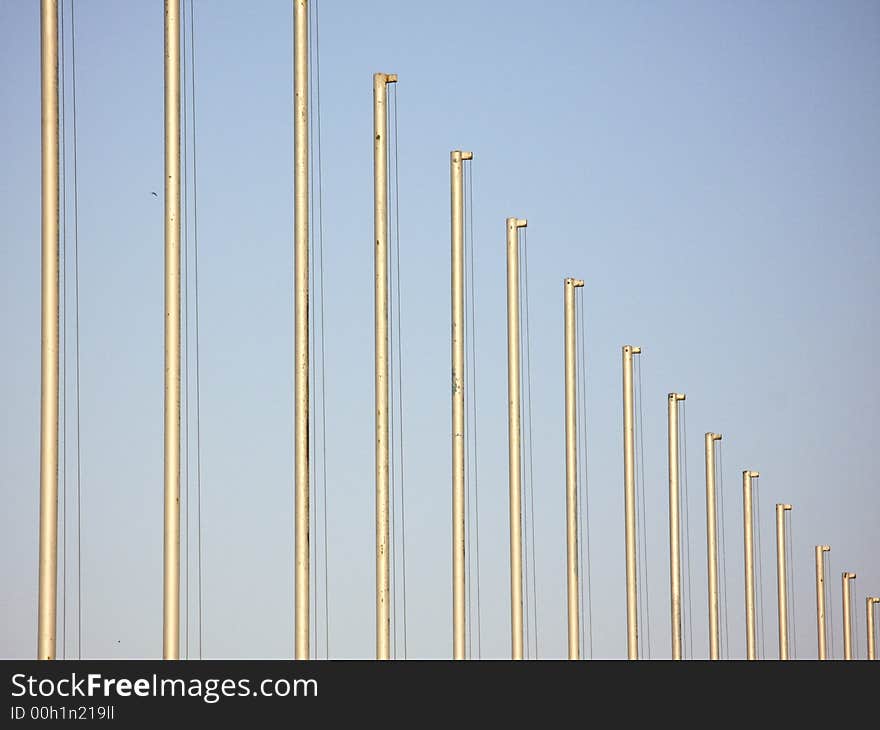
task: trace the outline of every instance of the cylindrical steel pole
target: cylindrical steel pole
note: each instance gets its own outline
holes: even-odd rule
[[[786,545],[785,512],[792,509],[791,504],[776,504],[776,531],[777,565],[778,621],[779,643],[779,660],[789,660],[788,614],[787,609],[787,564]]]
[[[866,618],[867,640],[867,660],[876,660],[875,639],[874,610],[874,604],[880,602],[880,597],[869,597],[866,598]]]
[[[164,42],[165,46],[164,72],[165,90],[165,334],[164,463],[164,590],[163,655],[165,659],[179,659],[180,609],[180,401],[180,122],[180,34],[178,0],[165,0]]]
[[[852,636],[850,600],[850,581],[857,577],[855,573],[847,572],[842,572],[842,579],[843,624],[844,660],[850,660],[853,658],[852,653]]]
[[[584,286],[584,281],[567,277],[564,281],[564,352],[565,376],[566,501],[567,573],[568,644],[570,660],[579,659],[579,605],[578,582],[577,488],[576,349],[576,322],[575,289]]]
[[[376,73],[373,77],[374,107],[374,203],[375,339],[375,400],[376,534],[376,659],[388,659],[390,655],[389,483],[389,459],[390,449],[389,416],[388,303],[388,226],[387,175],[388,171],[387,144],[387,84],[398,81],[395,74]]]
[[[472,153],[456,150],[451,152],[450,168],[451,182],[451,286],[452,306],[451,319],[452,381],[452,501],[453,523],[452,535],[453,549],[453,655],[455,659],[465,659],[466,618],[465,491],[465,370],[464,224],[463,161],[472,159]]]
[[[294,271],[295,327],[294,360],[295,490],[295,659],[306,659],[310,658],[309,635],[309,593],[310,589],[309,480],[309,297],[309,190],[308,35],[308,0],[295,0],[294,7]]]
[[[743,503],[745,583],[746,637],[747,659],[752,660],[757,659],[755,582],[754,567],[753,526],[752,505],[752,479],[759,476],[758,472],[745,470],[743,474]]]
[[[520,447],[521,427],[520,409],[519,290],[518,228],[527,226],[526,219],[506,218],[507,269],[508,374],[509,495],[511,602],[511,635],[512,659],[523,659],[522,552],[521,497],[521,451]]]
[[[829,545],[817,545],[815,549],[816,579],[817,617],[818,651],[818,659],[823,660],[827,659],[826,652],[827,633],[826,626],[826,605],[824,571],[824,553],[831,550]]]
[[[671,638],[672,659],[680,661],[682,650],[681,566],[680,518],[679,462],[678,458],[679,444],[678,421],[678,402],[685,400],[685,394],[677,393],[668,393],[668,456],[669,502],[670,560]]]
[[[715,472],[715,441],[722,439],[721,434],[705,433],[706,502],[707,506],[707,537],[708,583],[709,632],[709,640],[710,660],[719,660],[720,637],[717,529],[717,518]]]
[[[636,506],[635,473],[633,359],[633,355],[641,353],[640,347],[627,345],[622,348],[623,362],[624,477],[625,519],[626,608],[627,624],[627,649],[628,659],[638,659],[638,615],[636,565]]]
[[[41,399],[40,426],[40,500],[38,590],[38,659],[51,660],[56,656],[57,576],[58,427],[59,381],[59,180],[58,39],[57,0],[42,0],[40,14],[41,102]]]

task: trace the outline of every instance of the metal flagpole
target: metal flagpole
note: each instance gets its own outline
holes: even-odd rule
[[[40,425],[40,495],[38,593],[38,636],[37,659],[54,660],[56,652],[57,576],[58,428],[59,382],[59,121],[58,106],[58,24],[56,0],[42,0],[40,12],[41,104],[41,398]]]
[[[816,579],[817,617],[818,651],[818,660],[824,660],[827,658],[826,651],[827,633],[826,626],[826,608],[824,558],[824,553],[830,551],[830,545],[817,545],[815,549]]]
[[[745,584],[746,630],[747,659],[752,660],[757,659],[756,646],[756,614],[753,535],[752,498],[752,479],[759,477],[759,472],[746,470],[743,473],[743,499]]]
[[[678,452],[679,448],[678,417],[678,402],[685,400],[685,393],[668,393],[668,457],[669,503],[670,557],[671,633],[672,660],[681,660],[682,649],[681,566],[679,465]]]
[[[719,608],[718,558],[717,531],[716,490],[715,477],[715,441],[723,439],[721,435],[709,432],[705,434],[706,493],[707,515],[708,593],[709,613],[709,628],[710,660],[719,660],[720,635]]]
[[[850,660],[853,658],[852,653],[852,634],[850,608],[850,587],[849,582],[857,577],[855,573],[847,572],[842,572],[842,579],[843,624],[844,644],[844,660]]]
[[[508,371],[509,501],[510,557],[511,585],[511,627],[512,659],[523,659],[522,553],[521,514],[521,449],[520,445],[521,429],[520,407],[519,292],[518,229],[527,226],[527,219],[506,218],[507,272]]]
[[[779,660],[789,660],[789,646],[787,600],[787,568],[785,516],[785,512],[792,509],[792,505],[777,503],[776,509],[777,577],[778,610]]]
[[[464,257],[464,224],[463,161],[473,159],[472,153],[455,150],[450,155],[451,201],[451,289],[452,411],[452,501],[453,523],[452,537],[453,545],[453,655],[455,659],[465,659],[466,617],[465,492],[465,380]]]
[[[309,132],[308,93],[308,0],[295,0],[294,7],[294,303],[295,314],[294,349],[294,420],[295,442],[294,456],[295,504],[295,658],[305,660],[310,658],[309,635],[310,618],[309,609],[310,574],[309,495],[309,382],[309,170],[308,147]]]
[[[567,572],[568,643],[570,660],[579,659],[579,621],[577,509],[577,426],[576,403],[576,324],[575,289],[585,285],[582,280],[567,277],[564,281],[564,352],[565,374],[565,428],[566,482]]]
[[[165,90],[165,315],[164,480],[164,534],[163,655],[165,659],[179,659],[180,609],[180,384],[180,165],[180,29],[177,0],[165,0],[164,42],[165,46],[164,72]]]
[[[867,637],[867,659],[872,660],[876,659],[875,642],[874,608],[874,604],[880,602],[880,597],[874,597],[868,596],[866,599],[866,615]]]
[[[626,589],[627,641],[628,660],[638,659],[638,618],[636,566],[636,504],[635,481],[634,425],[633,355],[641,353],[640,347],[627,345],[622,348],[623,361],[624,472]]]
[[[390,583],[389,560],[389,415],[388,304],[388,222],[387,178],[388,170],[387,145],[387,84],[397,82],[396,74],[375,73],[373,77],[374,107],[374,204],[375,340],[375,359],[376,509],[376,659],[388,659],[390,655]]]

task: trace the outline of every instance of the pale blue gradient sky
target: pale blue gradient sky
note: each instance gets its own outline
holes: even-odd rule
[[[840,570],[858,572],[855,612],[857,644],[864,653],[864,595],[880,593],[880,503],[876,438],[880,236],[880,8],[876,2],[509,3],[321,3],[320,20],[324,186],[331,657],[368,657],[374,654],[371,75],[375,70],[398,73],[407,481],[408,656],[443,657],[451,655],[448,151],[473,149],[477,297],[483,655],[509,657],[504,217],[528,217],[540,657],[563,657],[566,653],[562,389],[562,279],[569,274],[586,280],[594,656],[625,657],[620,345],[643,347],[652,656],[669,656],[665,393],[686,391],[694,655],[707,656],[703,433],[722,431],[730,655],[744,655],[740,470],[760,469],[765,655],[777,656],[773,503],[792,502],[797,656],[816,656],[812,545],[832,544],[830,586],[836,653],[841,654]],[[210,657],[285,657],[293,647],[292,350],[292,15],[288,1],[245,3],[196,0],[203,492],[204,654]],[[83,510],[83,656],[156,657],[161,654],[162,550],[163,3],[76,0]],[[0,656],[29,657],[35,653],[39,449],[40,217],[39,2],[0,1],[1,396],[4,414],[0,436]]]

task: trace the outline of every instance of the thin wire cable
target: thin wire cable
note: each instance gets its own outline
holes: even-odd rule
[[[74,281],[75,309],[74,313],[75,327],[75,391],[76,413],[76,446],[77,468],[76,484],[77,524],[77,641],[78,659],[82,658],[82,512],[80,423],[80,348],[79,334],[80,328],[79,305],[79,263],[78,230],[77,117],[76,90],[75,23],[73,4],[71,0],[71,56],[73,144],[74,234],[73,238],[74,250]]]
[[[684,504],[685,542],[684,556],[686,565],[687,619],[689,654],[689,658],[693,659],[693,615],[691,554],[689,502],[687,459],[687,447],[686,402],[682,400],[680,412],[681,425],[679,443],[679,459],[682,476]]]
[[[314,91],[317,140],[316,145],[317,154],[318,198],[318,263],[320,329],[319,345],[321,406],[322,493],[323,497],[323,537],[324,571],[325,658],[329,658],[329,588],[328,507],[326,443],[326,395],[324,289],[323,242],[324,229],[323,224],[323,161],[321,140],[322,134],[320,88],[319,1],[315,0],[312,6],[314,10],[314,61],[313,65],[315,78]]]
[[[309,557],[309,596],[311,603],[309,618],[310,648],[309,646],[310,658],[318,657],[319,649],[317,635],[317,627],[319,620],[317,601],[318,590],[318,552],[310,547],[313,542],[319,542],[319,534],[317,530],[317,502],[316,498],[317,488],[317,440],[309,437],[309,502],[310,508],[308,517],[310,542]],[[312,339],[316,329],[314,308],[309,305],[309,373],[315,373],[315,356]],[[317,398],[316,389],[309,387],[309,434],[315,433],[316,424],[316,410],[315,403]],[[309,265],[308,278],[309,299],[314,295],[314,272]],[[309,260],[313,261],[314,243],[310,231],[309,236]],[[312,220],[313,203],[310,195],[309,206],[309,219]],[[308,156],[312,158],[311,149]]]
[[[729,632],[727,602],[727,591],[726,550],[725,536],[723,468],[722,444],[718,440],[717,447],[716,482],[718,486],[717,490],[719,507],[717,518],[720,523],[721,547],[721,576],[722,580],[721,591],[721,605],[723,616],[724,632],[721,638],[725,658],[729,660]]]
[[[397,510],[397,495],[398,485],[396,464],[399,454],[397,447],[398,430],[396,400],[397,396],[396,359],[396,346],[398,337],[394,289],[397,280],[394,274],[395,255],[396,251],[393,238],[395,229],[391,228],[392,239],[388,248],[390,289],[389,315],[390,319],[389,336],[389,364],[390,398],[389,428],[391,440],[390,467],[389,479],[390,485],[391,543],[390,547],[391,567],[391,613],[392,635],[392,656],[397,659],[397,637],[399,630],[397,619],[397,606],[399,599],[397,588],[397,557],[399,536]],[[386,198],[389,202],[390,216],[394,220],[393,200],[394,175],[389,175],[386,182]],[[396,87],[392,86],[389,90],[389,103],[386,107],[386,129],[389,118],[393,116],[393,109]],[[394,146],[390,145],[387,150],[388,166],[393,169]]]
[[[318,610],[317,606],[318,554],[316,550],[311,549],[312,543],[318,540],[316,506],[317,439],[309,437],[308,442],[309,454],[308,458],[309,478],[308,486],[310,507],[308,515],[309,548],[309,598],[311,605],[309,614],[310,658],[317,657],[319,650],[317,638]],[[308,297],[309,341],[308,353],[310,374],[315,373],[315,353],[312,344],[316,332],[315,311],[311,301],[315,294],[315,273],[312,265],[308,265]],[[317,395],[314,388],[308,387],[308,429],[310,435],[315,432]],[[311,224],[314,218],[314,196],[309,194],[308,258],[311,263],[314,259],[314,236]],[[313,141],[310,134],[308,140],[309,149],[308,156],[310,160],[314,158]],[[310,190],[312,189],[314,173],[310,166],[308,173]],[[309,114],[312,119],[311,108]]]
[[[591,571],[591,559],[589,519],[590,512],[589,501],[588,464],[587,397],[587,367],[585,337],[585,312],[583,288],[578,288],[576,292],[576,304],[579,308],[580,341],[579,345],[580,365],[579,371],[580,377],[581,433],[582,473],[583,477],[581,494],[582,498],[579,502],[578,518],[579,522],[579,539],[581,547],[581,564],[585,569],[585,575],[581,575],[581,603],[585,606],[587,624],[584,635],[584,653],[593,659],[592,608]],[[586,603],[583,599],[586,592]]]
[[[529,513],[527,460],[525,452],[528,446],[527,440],[522,438],[523,434],[522,418],[528,422],[524,396],[525,372],[527,365],[527,354],[523,358],[525,334],[520,327],[518,344],[521,358],[526,364],[520,368],[519,378],[521,414],[520,428],[521,446],[519,457],[521,478],[521,484],[526,493],[521,500],[521,532],[524,550],[523,569],[522,567],[524,586],[523,600],[524,608],[524,642],[525,658],[529,659],[531,655],[531,602],[529,562]],[[523,255],[525,234],[525,229],[519,229],[517,233],[517,242],[520,259]],[[520,292],[524,291],[525,286],[523,269],[521,266],[518,272]],[[519,305],[521,321],[523,306],[522,299],[520,298]]]
[[[309,233],[310,260],[317,263],[309,269],[310,295],[315,301],[310,307],[312,346],[310,350],[310,366],[317,387],[310,390],[310,408],[311,430],[319,435],[311,441],[311,500],[315,507],[310,516],[316,547],[311,555],[313,570],[311,577],[312,581],[313,620],[311,624],[315,658],[321,654],[318,634],[322,613],[318,609],[318,595],[322,597],[324,657],[329,658],[329,584],[327,516],[326,389],[324,346],[325,332],[324,315],[323,240],[323,195],[321,133],[318,9],[315,2],[314,13],[310,12],[310,33],[314,33],[315,42],[310,50],[312,60],[309,71],[310,95],[316,100],[310,107],[310,122],[315,132],[309,135],[310,159],[314,162],[310,167],[310,218],[312,222]],[[317,424],[320,409],[320,430]]]
[[[463,385],[466,409],[464,467],[465,531],[466,573],[465,584],[466,621],[465,628],[465,655],[468,660],[473,657],[472,616],[473,605],[472,596],[472,572],[471,567],[472,559],[471,540],[472,536],[470,503],[472,486],[471,469],[472,454],[471,447],[471,434],[466,422],[469,417],[468,407],[470,400],[468,392],[471,384],[470,358],[466,358]],[[470,327],[467,292],[468,288],[468,270],[465,268],[465,311],[464,334],[466,357],[472,335]],[[467,232],[467,209],[465,205],[463,212],[464,220],[464,233],[463,244],[466,267],[469,254]],[[467,176],[464,161],[461,161],[464,191],[463,198],[467,201]]]
[[[308,285],[309,297],[308,309],[309,319],[309,372],[314,375],[316,355],[313,343],[317,333],[316,308],[311,301],[319,295],[315,289],[315,271],[312,263],[315,258],[316,241],[313,223],[316,215],[316,201],[313,192],[315,185],[315,171],[313,165],[309,165],[308,173],[310,194],[308,199],[309,211],[308,243],[309,247]],[[318,566],[319,554],[317,550],[310,549],[309,554],[310,567],[309,580],[309,593],[312,604],[309,622],[311,641],[310,651],[312,656],[317,657],[319,653],[317,627],[319,622],[318,605],[318,585],[319,577]],[[315,537],[315,542],[320,542],[317,529],[318,517],[316,513],[319,506],[317,499],[318,446],[317,439],[309,438],[309,504],[316,508],[309,510],[309,535]],[[309,387],[309,434],[315,433],[317,416],[316,404],[319,396],[315,388]],[[308,134],[309,160],[315,160],[315,135]],[[309,96],[313,96],[314,78],[314,68],[309,62]],[[309,121],[310,129],[314,119],[314,109],[309,106]],[[311,30],[311,12],[309,18],[309,30]]]
[[[855,636],[853,659],[858,659],[860,656],[860,635],[861,633],[858,629],[858,625],[857,621],[859,612],[855,610],[855,606],[856,602],[855,597],[858,596],[857,583],[858,578],[852,578],[852,586],[851,595],[854,599],[850,601],[850,617],[851,630]]]
[[[517,455],[520,471],[520,524],[521,546],[521,574],[522,586],[521,591],[523,631],[523,655],[525,659],[529,659],[531,646],[530,633],[530,599],[528,562],[527,499],[524,499],[524,491],[527,489],[523,439],[523,401],[522,394],[524,385],[522,361],[523,343],[522,327],[519,328],[517,345],[521,364],[518,384],[519,392],[520,414],[519,432],[520,440],[520,450]],[[517,229],[517,256],[521,259],[523,233],[521,229]],[[523,282],[522,267],[520,266],[517,273],[518,279],[517,283],[518,292],[522,292]],[[518,303],[520,318],[522,311],[521,299]]]
[[[539,658],[538,648],[539,642],[539,629],[536,585],[537,581],[536,570],[536,556],[534,494],[533,443],[531,385],[531,353],[529,327],[528,249],[525,229],[523,229],[523,251],[524,305],[525,337],[527,357],[526,362],[526,396],[528,404],[528,464],[529,474],[528,483],[530,507],[530,532],[532,583],[532,619],[534,626],[533,638],[535,645],[535,659]]]
[[[464,481],[465,541],[466,562],[465,569],[465,599],[467,619],[465,623],[465,655],[467,659],[472,659],[473,652],[472,612],[473,608],[472,593],[472,572],[471,568],[472,556],[471,542],[472,538],[471,519],[471,494],[473,481],[471,477],[471,437],[465,421]],[[463,379],[464,396],[467,404],[470,384],[469,358],[466,363]],[[468,348],[470,333],[466,309],[464,329],[465,350]],[[465,260],[468,261],[468,243],[465,223],[465,234],[463,242]],[[468,183],[462,162],[463,186]],[[467,290],[467,271],[465,271],[465,290]],[[462,211],[466,220],[467,210]],[[464,304],[467,308],[467,298]]]
[[[471,464],[473,456],[471,445],[472,440],[470,430],[466,426],[465,431],[465,452],[464,456],[465,472],[465,505],[466,527],[465,535],[466,551],[466,610],[467,616],[466,629],[466,656],[469,660],[473,655],[473,629],[472,615],[473,611],[472,562],[472,538],[471,509],[473,480],[471,476]],[[469,346],[473,338],[469,316],[467,292],[469,292],[468,270],[465,269],[465,303],[466,311],[464,331],[465,346],[466,350],[470,350]],[[466,371],[464,375],[464,391],[466,401],[473,402],[468,392],[471,386],[470,357],[466,361]],[[467,219],[468,211],[465,206],[464,212],[464,254],[466,262],[470,262],[467,232]],[[464,200],[467,200],[467,176],[466,167],[462,161],[463,184],[465,188]]]
[[[182,210],[183,224],[183,273],[181,286],[183,290],[183,321],[184,331],[182,387],[183,440],[184,484],[183,492],[185,533],[184,542],[184,657],[189,658],[190,638],[189,634],[191,613],[190,608],[190,525],[190,461],[189,438],[190,429],[189,370],[190,351],[189,344],[189,227],[189,196],[188,173],[189,165],[188,142],[189,134],[188,111],[188,88],[189,76],[187,72],[188,49],[187,24],[187,9],[186,2],[181,3],[183,25],[182,40],[181,68],[183,80],[182,88],[183,124],[182,144],[183,150]]]
[[[826,604],[828,611],[828,621],[827,630],[830,646],[830,658],[835,659],[834,632],[834,624],[833,611],[834,599],[828,600],[826,594]],[[823,561],[823,582],[826,587],[833,584],[829,583],[829,575],[835,575],[831,568],[831,556],[829,555],[827,560]]]
[[[394,320],[394,331],[396,335],[391,352],[392,364],[392,386],[394,390],[392,397],[392,408],[398,417],[392,419],[392,432],[394,439],[392,446],[396,451],[398,466],[398,479],[394,489],[396,506],[393,508],[396,519],[395,532],[397,538],[394,543],[395,553],[402,538],[396,528],[399,523],[400,501],[400,492],[402,479],[400,475],[400,448],[402,433],[400,425],[399,410],[395,409],[395,403],[400,406],[401,393],[399,379],[400,373],[399,362],[396,357],[401,344],[399,297],[400,280],[399,275],[399,227],[397,194],[398,190],[397,163],[397,129],[394,125],[394,144],[393,150],[395,175],[390,181],[393,185],[392,191],[394,203],[394,248],[389,251],[394,258],[393,267],[395,277],[392,292],[392,316]],[[397,100],[397,88],[396,84],[391,87],[392,105],[388,108],[388,112],[396,112]],[[394,632],[398,632],[397,624]]]
[[[639,448],[638,459],[634,460],[636,488],[636,531],[637,539],[636,570],[637,616],[639,625],[644,626],[644,603],[643,596],[644,588],[643,571],[641,529],[642,525],[641,514],[641,481],[643,477],[643,469],[640,463],[642,452],[639,445],[641,440],[639,437],[641,425],[640,419],[641,409],[641,404],[639,400],[639,392],[634,392],[634,399],[637,405],[635,416],[636,420],[636,432],[635,447]],[[637,635],[637,650],[638,656],[642,656],[644,643],[643,632],[639,631]],[[635,358],[633,365],[640,383],[639,361]]]
[[[392,86],[394,149],[394,198],[395,248],[394,246],[396,280],[394,293],[397,313],[397,337],[396,342],[397,374],[396,381],[398,414],[397,423],[398,460],[400,476],[398,488],[401,531],[400,542],[401,556],[402,630],[403,656],[407,658],[407,613],[406,580],[406,536],[405,513],[405,480],[403,410],[402,400],[403,388],[402,345],[403,334],[401,309],[400,238],[399,193],[399,145],[398,122],[398,99],[396,85]]]
[[[525,468],[526,443],[522,435],[522,423],[524,419],[524,409],[520,409],[520,432],[519,467],[521,476],[520,483],[520,533],[522,541],[522,549],[525,555],[522,561],[524,637],[524,642],[525,659],[529,658],[532,646],[531,635],[532,624],[529,617],[531,600],[531,593],[529,589],[529,550],[528,511],[529,503],[524,494],[528,495],[528,473]],[[516,243],[519,257],[522,258],[524,230],[517,230],[517,239]],[[519,381],[520,401],[522,405],[522,395],[524,388],[524,366],[519,369]],[[522,363],[523,343],[523,330],[520,326],[517,343]],[[518,283],[520,293],[523,288],[523,278],[522,265],[517,273],[519,279]],[[522,318],[522,299],[519,303],[520,321]]]
[[[646,527],[645,484],[644,418],[643,413],[643,395],[641,357],[636,360],[638,375],[639,445],[641,468],[639,472],[639,500],[641,508],[641,515],[637,514],[638,522],[641,526],[641,549],[637,551],[641,558],[641,575],[638,583],[641,588],[639,592],[643,595],[645,608],[643,620],[648,658],[652,657],[652,647],[650,635],[650,610],[649,595]]]
[[[788,545],[787,553],[788,557],[788,561],[791,566],[787,571],[788,594],[789,598],[787,607],[787,611],[789,618],[791,641],[791,655],[793,659],[797,659],[797,636],[796,611],[795,606],[796,602],[794,589],[795,585],[794,571],[791,559],[793,555],[793,515],[791,511],[787,511],[788,517],[788,529],[787,533]]]
[[[194,18],[193,0],[190,0],[190,52],[192,135],[193,218],[194,294],[195,380],[196,489],[197,535],[197,555],[198,635],[199,659],[203,658],[203,625],[204,621],[203,598],[202,501],[200,431],[200,363],[199,268],[197,181],[197,145],[195,67]]]
[[[468,187],[468,204],[469,256],[470,284],[468,288],[470,307],[470,327],[471,345],[469,349],[471,364],[471,375],[469,392],[471,404],[471,426],[469,430],[472,435],[473,445],[473,488],[474,520],[474,555],[476,578],[476,593],[477,657],[481,659],[481,623],[480,578],[479,521],[479,493],[477,407],[476,347],[477,343],[475,320],[475,288],[474,261],[475,255],[473,225],[473,164],[470,160],[465,168],[466,172],[465,181]]]
[[[398,400],[400,432],[400,446],[401,454],[400,459],[401,481],[400,487],[401,503],[401,526],[402,534],[401,538],[402,546],[401,555],[402,559],[403,601],[403,626],[404,658],[407,659],[407,602],[406,579],[406,545],[404,457],[404,441],[402,397],[403,392],[402,339],[403,332],[402,328],[400,270],[400,225],[399,202],[399,145],[398,122],[398,102],[397,89],[395,85],[394,90],[394,128],[395,150],[395,214],[397,261],[397,283],[396,290],[398,317],[398,375],[400,380]]]
[[[577,464],[576,475],[577,480],[575,504],[577,569],[578,613],[578,633],[579,655],[582,659],[586,654],[586,633],[585,618],[586,612],[584,586],[585,582],[581,573],[585,564],[584,555],[582,520],[583,503],[582,492],[584,481],[582,477],[585,455],[582,446],[582,430],[578,429],[578,425],[583,423],[581,404],[581,397],[583,393],[582,374],[582,350],[581,329],[579,325],[576,330],[576,340],[575,347],[577,362],[575,373],[575,390],[577,414],[577,420],[575,425],[576,439],[576,452]],[[581,319],[581,288],[574,288],[576,324],[580,325]]]
[[[65,23],[64,5],[62,1],[60,9],[61,49],[59,61],[60,67],[60,93],[61,99],[60,122],[61,134],[59,140],[60,153],[61,203],[61,233],[59,245],[59,283],[61,316],[62,326],[59,333],[59,346],[61,354],[60,376],[61,390],[60,395],[61,415],[59,425],[59,431],[61,435],[60,486],[61,502],[62,560],[62,658],[66,658],[67,636],[67,551],[68,531],[67,527],[66,438],[67,425],[66,412],[66,386],[67,380],[66,355],[67,345],[66,341],[67,319],[66,275],[67,201],[67,185],[66,160],[67,156],[66,141],[67,122],[65,98],[66,81],[65,64]]]
[[[760,511],[761,491],[758,487],[757,495],[754,499],[755,509],[753,518],[756,524],[755,530],[757,537],[757,560],[755,561],[757,565],[757,588],[758,598],[757,607],[759,615],[761,659],[766,658],[765,647],[764,608],[764,596],[762,570],[762,555],[761,526]]]

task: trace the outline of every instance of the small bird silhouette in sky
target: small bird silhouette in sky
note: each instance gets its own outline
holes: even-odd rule
[[[152,196],[157,197],[158,197],[156,192],[155,191],[151,191]]]

